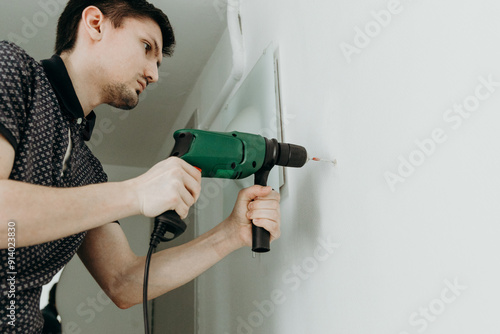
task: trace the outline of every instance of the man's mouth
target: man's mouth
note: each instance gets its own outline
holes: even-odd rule
[[[139,84],[141,88],[138,92],[137,90],[138,94],[139,94],[143,92],[146,88],[146,84],[140,81],[138,81]]]

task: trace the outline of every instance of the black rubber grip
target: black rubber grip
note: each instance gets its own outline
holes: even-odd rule
[[[270,251],[270,234],[268,231],[261,227],[255,226],[257,225],[252,224],[252,251],[260,253],[262,253]]]
[[[174,210],[169,210],[156,217],[155,220],[154,230],[152,234],[152,242],[157,244],[160,241],[169,241],[174,239],[182,234],[186,229],[186,224]],[[166,235],[167,231],[170,234]]]

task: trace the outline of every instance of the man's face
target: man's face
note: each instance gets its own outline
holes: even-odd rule
[[[149,83],[158,81],[158,68],[162,60],[162,35],[159,27],[152,19],[143,19],[125,18],[119,28],[113,28],[108,20],[108,33],[104,34],[101,53],[99,57],[98,68],[96,74],[100,82],[104,102],[115,107],[128,110],[133,108],[139,103],[139,96],[146,88]]]

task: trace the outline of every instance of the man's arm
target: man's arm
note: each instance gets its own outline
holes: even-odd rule
[[[14,149],[4,137],[0,135],[0,248],[7,248],[7,223],[13,220],[16,224],[16,246],[20,247],[43,243],[95,228],[116,220],[133,215],[142,214],[150,217],[158,215],[167,210],[176,210],[181,217],[186,217],[190,206],[194,203],[199,195],[201,179],[201,173],[179,158],[164,160],[139,177],[122,182],[106,183],[73,188],[57,188],[34,185],[23,182],[8,180],[14,161]]]
[[[280,229],[279,195],[268,187],[253,186],[240,192],[234,209],[230,217],[214,228],[201,236],[181,246],[170,248],[154,254],[151,262],[148,289],[148,299],[155,298],[192,280],[233,251],[243,246],[251,246],[251,222],[248,218],[253,218],[256,225],[261,226],[271,232],[271,241],[279,237]],[[123,232],[118,224],[108,224],[102,227],[89,231],[78,253],[82,261],[101,287],[119,308],[127,308],[142,302],[142,294],[145,260],[145,256],[139,257],[133,253]]]
[[[8,179],[12,169],[14,161],[15,153],[14,149],[8,141],[0,133],[0,180],[4,179]]]

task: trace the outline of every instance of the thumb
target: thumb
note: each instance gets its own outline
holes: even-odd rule
[[[240,201],[245,201],[249,202],[253,200],[258,197],[261,197],[266,196],[270,194],[272,190],[272,187],[268,186],[266,186],[254,185],[241,191],[238,196]]]

